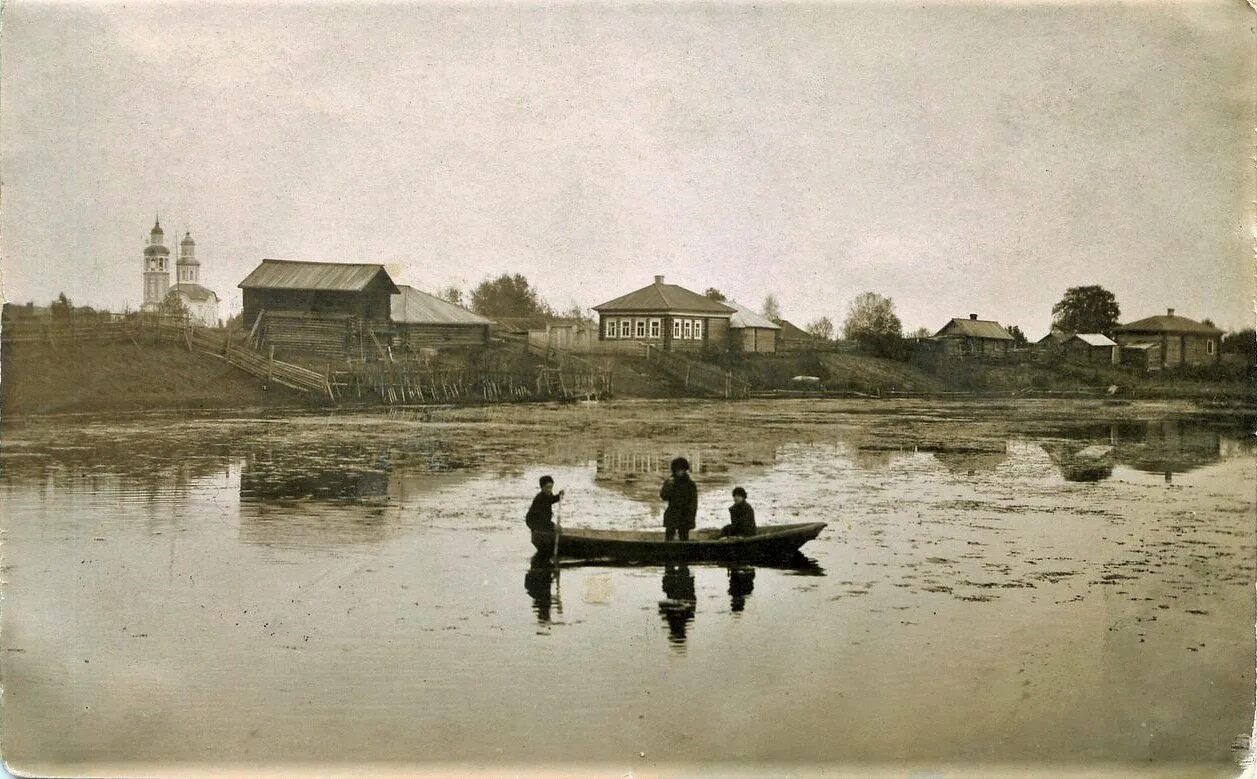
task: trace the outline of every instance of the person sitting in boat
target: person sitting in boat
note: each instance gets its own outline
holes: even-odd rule
[[[540,491],[534,498],[526,515],[526,523],[529,529],[534,532],[555,532],[555,527],[552,517],[552,506],[561,500],[564,494],[562,489],[556,495],[553,490],[554,486],[554,480],[550,475],[540,477]]]
[[[747,496],[745,489],[739,486],[734,488],[732,492],[734,502],[729,508],[731,523],[722,528],[721,537],[740,536],[754,536],[757,531],[754,510],[746,500]]]
[[[668,505],[664,514],[665,539],[670,541],[677,537],[683,541],[688,540],[689,531],[695,527],[698,501],[697,485],[689,476],[690,466],[685,457],[677,457],[671,461],[671,475],[661,487],[660,496]]]

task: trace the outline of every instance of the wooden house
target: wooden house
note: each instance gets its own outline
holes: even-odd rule
[[[1073,334],[1052,327],[1050,332],[1042,338],[1035,342],[1034,346],[1037,350],[1048,353],[1059,353],[1066,340],[1068,340]]]
[[[653,284],[594,307],[599,316],[599,344],[602,351],[637,350],[642,343],[652,344],[666,350],[696,351],[706,347],[727,350],[730,344],[730,320],[736,309],[682,287],[664,283],[664,276],[656,276]]]
[[[393,343],[398,348],[411,351],[426,348],[483,346],[489,342],[492,321],[462,307],[407,285],[398,285],[398,293],[391,296],[390,321],[393,326]]]
[[[1013,336],[997,322],[989,320],[980,320],[976,314],[970,314],[967,319],[953,318],[930,339],[938,356],[946,359],[961,358],[1002,358],[1007,356],[1014,341]]]
[[[366,359],[384,355],[391,332],[391,296],[400,292],[384,267],[378,264],[314,262],[265,259],[237,286],[243,290],[243,322],[259,344],[269,344],[286,351],[310,352],[328,356],[355,356]]]
[[[1088,334],[1074,334],[1063,340],[1059,348],[1065,359],[1070,361],[1094,364],[1113,364],[1119,361],[1117,343],[1102,334],[1090,333]]]
[[[728,302],[735,310],[730,319],[730,340],[731,348],[747,353],[774,353],[779,350],[777,341],[781,326],[764,317],[755,311],[733,301]]]
[[[1156,343],[1159,348],[1157,364],[1148,366],[1148,370],[1217,364],[1220,359],[1220,343],[1223,330],[1175,314],[1175,309],[1169,308],[1166,315],[1157,315],[1119,326],[1114,329],[1114,337],[1122,348]]]
[[[776,347],[779,352],[808,350],[816,347],[821,340],[817,337],[788,321],[783,319],[773,320],[780,328],[776,336]]]

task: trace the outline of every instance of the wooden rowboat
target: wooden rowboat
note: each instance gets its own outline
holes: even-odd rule
[[[559,534],[558,555],[562,558],[645,561],[670,560],[692,562],[746,561],[780,559],[792,556],[806,543],[815,538],[826,527],[826,523],[805,523],[799,524],[761,526],[754,536],[721,538],[719,529],[700,529],[691,531],[689,540],[666,541],[663,531],[629,531],[562,528]],[[554,548],[554,533],[532,532],[532,542],[539,552],[551,552]]]

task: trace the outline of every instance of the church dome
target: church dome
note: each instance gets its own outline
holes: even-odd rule
[[[190,235],[190,232],[186,232],[184,237],[179,244],[182,246],[194,246],[195,242]]]
[[[169,251],[165,246],[158,244],[151,244],[145,247],[144,251],[145,257],[154,256],[169,256]]]

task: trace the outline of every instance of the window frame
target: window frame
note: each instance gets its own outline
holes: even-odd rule
[[[662,332],[662,322],[660,318],[651,318],[649,321],[649,337],[652,339],[657,339],[661,338]]]
[[[622,318],[619,320],[620,324],[620,339],[629,339],[632,337],[631,332],[631,319],[627,318]]]
[[[694,322],[694,340],[703,340],[704,321],[701,319],[696,319]]]
[[[634,321],[634,339],[642,339],[646,338],[647,329],[648,327],[646,319],[640,318],[636,318]]]
[[[609,339],[617,339],[618,325],[618,320],[614,318],[607,318],[604,322],[604,338]]]
[[[672,319],[672,335],[673,339],[680,339],[682,336],[682,330],[681,319],[674,317]]]
[[[693,340],[693,319],[685,319],[683,322],[683,340]]]

